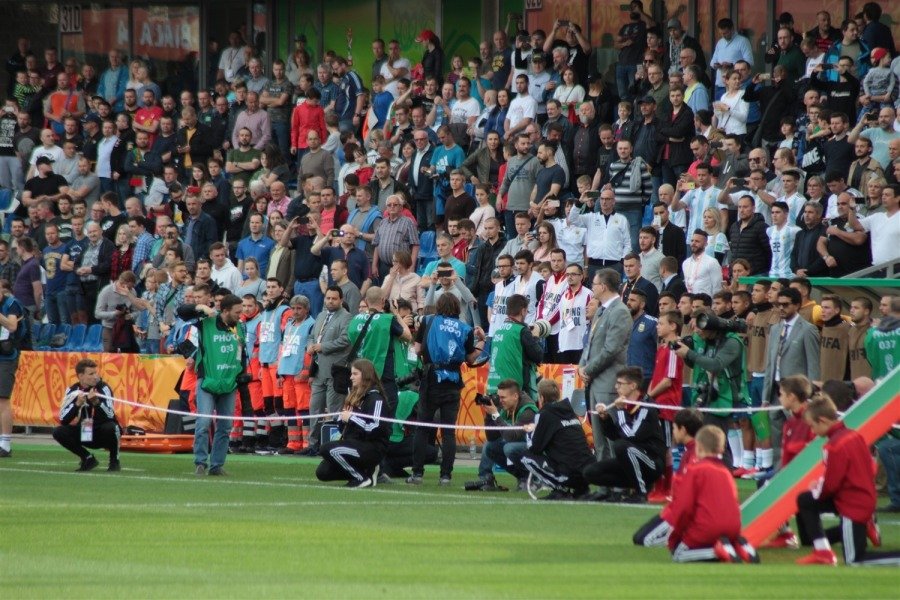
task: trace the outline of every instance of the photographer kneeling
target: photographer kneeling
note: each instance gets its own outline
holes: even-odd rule
[[[60,425],[53,430],[52,436],[58,443],[81,459],[80,467],[76,471],[83,472],[90,471],[98,466],[98,460],[85,448],[98,449],[105,449],[109,451],[109,461],[108,472],[120,471],[119,452],[119,444],[121,429],[116,419],[112,401],[98,395],[112,397],[112,389],[99,378],[97,363],[90,359],[82,359],[74,366],[78,381],[66,391],[60,411]]]
[[[478,471],[479,479],[473,482],[467,482],[464,488],[468,491],[508,491],[505,487],[498,485],[493,474],[494,465],[501,467],[518,479],[518,489],[524,491],[526,487],[528,472],[522,464],[522,458],[526,451],[526,435],[524,430],[486,430],[487,441],[484,445]],[[522,391],[518,383],[512,379],[503,379],[497,386],[497,394],[490,396],[476,396],[476,403],[480,405],[485,415],[485,426],[506,426],[515,425],[520,427],[534,423],[538,408],[529,396]]]
[[[473,328],[460,320],[460,303],[458,298],[449,292],[438,297],[435,315],[425,317],[417,332],[415,350],[422,358],[424,366],[419,389],[419,408],[418,417],[421,422],[452,426],[456,424],[459,409],[462,378],[460,371],[463,362],[476,360],[483,349],[484,332],[479,327]],[[407,480],[408,484],[421,485],[431,427],[418,427],[415,432],[413,473]],[[453,428],[442,428],[442,457],[440,471],[440,485],[449,485],[456,454],[456,434]],[[475,345],[475,339],[482,341],[481,345]]]
[[[693,369],[692,385],[696,392],[694,406],[721,409],[721,412],[703,412],[704,423],[718,427],[727,435],[733,421],[733,415],[748,407],[750,402],[744,358],[745,346],[738,333],[747,331],[746,322],[740,319],[726,320],[717,317],[711,310],[700,310],[692,314],[698,330],[692,337],[673,342],[673,349],[677,355],[685,360],[686,365]],[[726,444],[723,463],[730,468],[733,464],[731,448]],[[691,348],[684,343],[689,340],[693,342]]]

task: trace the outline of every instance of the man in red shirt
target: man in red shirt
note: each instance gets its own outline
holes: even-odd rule
[[[839,419],[835,405],[830,398],[822,396],[809,401],[804,417],[815,435],[828,439],[823,448],[824,473],[810,491],[801,493],[797,499],[801,535],[810,539],[814,548],[813,553],[797,560],[797,564],[836,566],[837,558],[831,548],[831,542],[840,542],[843,547],[844,560],[847,565],[900,565],[900,553],[875,553],[866,551],[867,525],[873,516],[876,506],[876,492],[874,482],[874,463],[865,440],[857,431],[849,429]],[[835,513],[841,518],[841,524],[824,531],[821,519],[821,513]]]
[[[132,126],[135,132],[144,131],[149,135],[149,144],[151,148],[156,139],[158,133],[163,112],[162,108],[157,105],[154,90],[145,88],[142,93],[142,99],[143,105],[135,113]]]
[[[708,425],[699,430],[696,437],[697,461],[689,467],[679,482],[667,511],[667,519],[672,525],[668,546],[675,562],[717,561],[726,562],[759,562],[756,552],[740,535],[741,521],[737,492],[731,472],[723,463],[721,458],[725,445],[725,433],[719,428]]]

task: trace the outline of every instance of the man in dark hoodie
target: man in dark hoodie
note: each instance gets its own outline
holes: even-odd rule
[[[575,413],[568,398],[561,398],[560,388],[554,380],[544,379],[537,385],[542,408],[533,423],[523,426],[528,435],[526,439],[528,449],[522,459],[522,465],[539,481],[554,490],[546,499],[572,499],[584,495],[589,489],[581,471],[595,460],[588,446],[580,420]]]

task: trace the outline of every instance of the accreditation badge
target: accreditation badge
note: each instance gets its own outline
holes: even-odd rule
[[[84,443],[93,443],[93,418],[85,418],[81,420],[80,427],[80,441]]]

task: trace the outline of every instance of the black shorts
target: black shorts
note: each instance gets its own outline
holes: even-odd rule
[[[9,399],[11,395],[18,363],[18,357],[13,360],[0,360],[0,398],[5,399]]]

